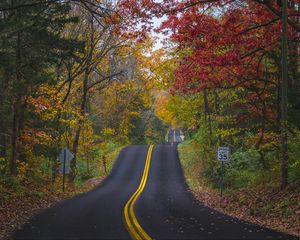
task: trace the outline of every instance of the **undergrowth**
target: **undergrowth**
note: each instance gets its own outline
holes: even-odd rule
[[[221,198],[219,193],[220,181],[220,168],[221,164],[217,159],[217,147],[211,146],[205,141],[205,134],[193,136],[179,145],[178,149],[181,162],[187,182],[190,188],[201,201],[205,204],[231,215],[244,218],[255,223],[261,224],[276,229],[298,235],[300,234],[300,190],[299,173],[300,145],[299,137],[296,137],[290,145],[289,151],[291,160],[289,171],[289,185],[284,189],[280,189],[280,162],[277,160],[274,152],[270,152],[265,155],[265,160],[267,164],[267,169],[262,165],[261,156],[255,148],[250,148],[236,147],[231,155],[230,161],[225,164],[225,174],[224,185],[225,189],[223,198]]]

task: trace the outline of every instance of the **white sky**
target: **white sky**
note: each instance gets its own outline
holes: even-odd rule
[[[158,50],[157,49],[163,48],[163,46],[162,41],[168,37],[162,34],[163,33],[158,33],[152,32],[152,35],[158,38],[155,44],[154,45],[154,50]],[[155,28],[159,27],[161,23],[165,20],[166,20],[166,17],[161,17],[163,18],[154,18],[153,21],[153,25]]]

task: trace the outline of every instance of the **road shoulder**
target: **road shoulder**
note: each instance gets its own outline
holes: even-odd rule
[[[197,154],[191,153],[192,149],[191,147],[188,148],[179,146],[179,154],[185,177],[191,191],[196,199],[205,205],[218,211],[237,218],[265,227],[300,237],[300,191],[296,185],[290,184],[286,189],[281,190],[279,186],[261,185],[249,188],[226,192],[224,196],[220,197],[219,189],[210,188],[201,175],[201,168],[201,160],[199,163],[190,158],[197,158]],[[186,154],[187,149],[190,154]],[[193,164],[198,164],[197,168]]]
[[[86,181],[81,187],[68,186],[68,191],[64,193],[57,189],[51,184],[47,186],[31,188],[35,190],[33,190],[25,196],[21,195],[20,196],[16,196],[12,199],[0,199],[0,235],[0,239],[6,240],[11,238],[11,234],[17,229],[18,229],[26,222],[35,215],[43,210],[52,206],[62,201],[70,198],[74,196],[82,193],[87,192],[95,188],[105,177],[96,177]]]

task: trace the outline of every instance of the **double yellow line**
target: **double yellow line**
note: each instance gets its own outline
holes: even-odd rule
[[[173,141],[175,144],[176,140],[176,130],[173,130]]]
[[[124,214],[124,218],[126,227],[132,239],[137,240],[151,240],[151,238],[143,229],[138,222],[134,212],[134,205],[136,201],[142,192],[145,187],[148,176],[150,165],[151,157],[154,145],[150,145],[149,149],[148,150],[146,161],[142,178],[140,183],[139,186],[135,192],[127,202],[123,210]]]

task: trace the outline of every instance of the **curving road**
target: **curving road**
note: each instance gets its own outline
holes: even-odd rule
[[[40,213],[13,235],[13,239],[131,239],[233,239],[297,239],[296,237],[290,236],[268,229],[263,228],[217,212],[197,202],[189,192],[184,178],[177,151],[176,144],[181,141],[178,130],[171,130],[168,136],[170,145],[141,146],[131,146],[122,150],[114,165],[111,174],[94,190],[65,201]]]

